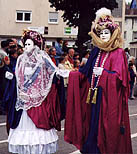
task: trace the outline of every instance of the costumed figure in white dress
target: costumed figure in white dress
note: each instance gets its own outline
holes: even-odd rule
[[[29,30],[24,32],[22,39],[24,46],[24,54],[20,55],[17,61],[15,72],[17,83],[17,99],[15,109],[18,111],[22,110],[22,112],[19,122],[18,126],[14,129],[10,129],[8,140],[9,144],[9,152],[23,154],[46,154],[55,153],[57,149],[57,145],[58,137],[56,130],[61,130],[61,123],[60,125],[61,120],[60,97],[58,92],[61,88],[60,84],[62,77],[68,77],[70,71],[62,71],[58,69],[52,61],[48,54],[41,50],[40,50],[42,46],[43,42],[42,36],[37,32]]]

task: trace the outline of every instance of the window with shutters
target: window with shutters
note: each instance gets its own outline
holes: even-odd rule
[[[54,24],[58,24],[58,12],[49,12],[48,24],[49,23]]]

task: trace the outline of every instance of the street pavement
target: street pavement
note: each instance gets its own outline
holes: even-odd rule
[[[137,154],[137,96],[135,100],[129,100],[129,112],[130,120],[131,134],[132,142],[133,154]],[[69,144],[64,141],[64,121],[62,121],[62,131],[60,132],[58,132],[59,138],[59,146],[58,151],[54,154],[80,154],[80,153],[73,145]],[[8,148],[7,137],[8,137],[6,131],[5,120],[6,122],[6,116],[4,115],[0,115],[0,154],[11,154],[8,152]]]

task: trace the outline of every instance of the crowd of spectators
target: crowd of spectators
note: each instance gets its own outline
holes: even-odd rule
[[[8,39],[1,41],[0,58],[0,82],[1,80],[0,87],[0,114],[5,114],[5,110],[4,112],[2,102],[3,101],[5,88],[7,84],[7,81],[12,80],[14,76],[15,72],[16,61],[17,61],[18,56],[22,54],[23,52],[23,47],[19,44],[18,44],[16,39],[12,38],[10,39]],[[6,107],[6,104],[5,105]]]

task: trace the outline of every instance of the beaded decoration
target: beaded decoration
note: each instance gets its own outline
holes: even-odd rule
[[[92,103],[95,104],[96,104],[96,100],[97,92],[98,88],[97,87],[100,79],[100,75],[95,75],[93,72],[91,80],[91,87],[89,89],[87,98],[86,103],[89,103],[90,102],[91,92],[92,90],[94,93],[92,100]],[[96,60],[94,68],[95,67],[99,66],[98,65],[101,54],[102,51],[100,51]],[[107,58],[108,58],[109,52],[107,52],[105,56],[101,65],[102,69],[103,68]],[[94,81],[95,77],[98,77],[95,87],[94,85]]]

